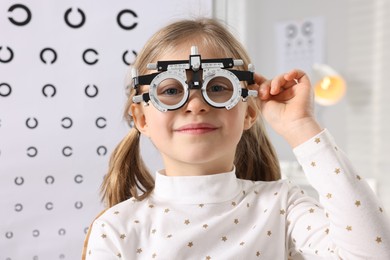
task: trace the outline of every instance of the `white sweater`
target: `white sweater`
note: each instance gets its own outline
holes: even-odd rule
[[[286,180],[270,182],[241,180],[236,178],[234,171],[215,175],[183,177],[170,177],[157,173],[155,188],[151,196],[142,201],[130,199],[116,205],[107,211],[93,223],[87,250],[87,259],[245,259],[390,259],[390,221],[367,184],[355,171],[349,162],[335,144],[326,130],[293,150],[309,181],[319,194],[320,202],[315,201],[297,186]]]

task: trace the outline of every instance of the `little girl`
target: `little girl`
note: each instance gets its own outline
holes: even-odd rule
[[[173,23],[160,30],[148,41],[135,62],[126,110],[127,119],[133,127],[113,153],[109,170],[102,185],[103,199],[109,208],[93,222],[84,252],[86,259],[336,259],[390,259],[390,226],[388,218],[367,184],[355,171],[343,153],[337,146],[328,131],[321,128],[313,116],[313,92],[308,78],[303,71],[294,70],[269,81],[253,72],[248,55],[238,41],[219,23],[210,19],[186,20]],[[319,194],[320,203],[308,196],[298,187],[287,180],[280,180],[280,171],[277,158],[264,129],[263,117],[291,146],[309,181]],[[139,145],[140,135],[148,136],[163,157],[164,167],[152,177],[140,156]]]

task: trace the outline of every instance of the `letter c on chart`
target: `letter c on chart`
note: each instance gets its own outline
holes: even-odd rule
[[[88,97],[93,98],[97,96],[98,94],[98,89],[96,85],[87,85],[85,89],[85,93]],[[89,90],[92,86],[94,90],[93,92]]]
[[[74,181],[78,184],[81,184],[83,181],[83,176],[79,174],[74,177]]]
[[[121,19],[123,15],[127,13],[131,15],[136,18],[138,18],[137,14],[133,11],[129,9],[125,9],[121,11],[120,11],[118,15],[117,16],[117,22],[120,27],[125,30],[131,30],[135,28],[138,24],[139,23],[135,22],[131,25],[126,26],[126,25],[123,24]]]
[[[62,154],[66,157],[68,157],[72,155],[73,153],[73,151],[71,147],[69,146],[67,146],[62,149]]]
[[[0,96],[5,97],[9,96],[11,94],[12,90],[11,86],[9,84],[5,83],[1,83],[0,86]]]
[[[24,178],[22,177],[16,177],[14,181],[16,185],[20,186],[24,184]]]
[[[86,17],[84,13],[81,9],[77,8],[77,10],[81,16],[81,20],[78,24],[74,24],[69,21],[69,15],[71,11],[72,13],[72,8],[69,8],[65,13],[64,17],[66,24],[70,27],[75,29],[79,28],[83,26],[86,20]]]
[[[49,175],[45,178],[45,183],[51,185],[49,184],[53,184],[55,180],[55,178],[53,176]]]
[[[99,156],[103,156],[107,154],[107,148],[104,146],[99,146],[97,149],[97,153]]]
[[[100,117],[96,119],[96,123],[95,121],[97,127],[101,129],[106,127],[107,126],[106,121],[107,120],[103,117]]]
[[[72,119],[68,117],[65,117],[61,120],[62,124],[61,124],[63,128],[68,129],[72,127],[73,123]]]
[[[18,212],[22,211],[23,209],[23,205],[21,203],[17,203],[16,205],[15,203],[15,211]]]
[[[46,61],[45,57],[45,53],[47,52],[51,52],[53,57],[50,62],[51,64],[55,63],[55,62],[57,59],[57,54],[55,50],[51,48],[44,48],[40,53],[40,58],[43,63],[47,64],[49,62],[47,61]]]
[[[11,21],[10,22],[17,26],[23,26],[28,24],[31,20],[32,16],[31,12],[27,6],[20,4],[13,4],[8,10],[8,12],[12,13],[15,9],[21,9],[25,11],[26,15],[26,16],[25,20],[21,21],[16,21],[13,17],[9,17],[7,18]]]
[[[48,202],[45,204],[45,208],[48,210],[52,210],[54,208],[54,204],[52,202]]]
[[[75,208],[77,209],[81,209],[83,207],[83,203],[81,201],[77,201],[76,203],[75,201]]]
[[[27,147],[27,154],[29,157],[33,157],[37,156],[38,152],[37,148],[33,147],[29,147],[28,149]]]
[[[2,59],[4,58],[0,57],[0,62],[5,63],[9,63],[11,60],[12,62],[12,60],[14,56],[13,50],[9,47],[7,45],[6,49],[8,50],[9,54],[9,55],[8,59]],[[0,54],[1,52],[2,46],[0,46]]]
[[[56,94],[56,87],[54,85],[50,84],[46,84],[44,87],[43,85],[42,92],[45,97],[54,97]],[[51,94],[48,94],[47,91],[48,88],[51,89]]]
[[[91,48],[87,49],[83,52],[83,53],[82,57],[84,62],[89,65],[93,65],[97,63],[99,59],[97,58],[96,58],[93,60],[88,60],[86,56],[87,56],[87,53],[92,52],[97,56],[98,56],[98,52],[95,50]]]
[[[27,119],[26,122],[26,126],[30,129],[35,129],[38,125],[38,121],[35,117],[31,118],[31,117]]]
[[[128,50],[126,50],[122,56],[122,59],[125,64],[128,65],[132,64],[132,62],[128,62],[126,59],[126,55],[128,54]],[[133,50],[132,52],[135,58],[137,56],[137,52],[136,52]]]

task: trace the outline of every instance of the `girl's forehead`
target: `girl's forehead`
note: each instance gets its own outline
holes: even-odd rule
[[[164,51],[161,55],[157,56],[159,61],[168,60],[186,60],[188,59],[191,52],[191,48],[192,46],[196,46],[198,47],[198,51],[201,56],[202,59],[224,58],[229,58],[224,56],[221,51],[214,50],[216,49],[214,48],[208,47],[202,44],[198,44],[198,46],[196,43],[192,44],[188,43],[189,44],[181,44],[174,47],[176,48],[169,48],[171,49]]]

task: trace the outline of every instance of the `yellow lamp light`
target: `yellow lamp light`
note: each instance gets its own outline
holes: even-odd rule
[[[319,79],[314,86],[315,101],[319,104],[324,106],[328,106],[333,105],[340,101],[344,96],[346,92],[346,84],[342,76],[337,73],[334,69],[329,66],[325,64],[313,64],[313,70],[315,74]]]

